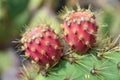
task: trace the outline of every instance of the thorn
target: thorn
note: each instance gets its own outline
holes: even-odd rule
[[[50,35],[47,31],[46,33],[46,36],[49,37],[50,37]]]
[[[28,47],[27,43],[24,44],[25,49],[29,48]]]
[[[22,43],[26,42],[24,40],[26,39],[23,38],[19,41]]]
[[[84,21],[85,20],[84,17],[81,17],[81,21]]]
[[[95,21],[92,17],[90,21],[90,22],[94,24],[95,22]]]
[[[77,22],[76,21],[76,19],[73,19],[73,23]]]
[[[55,45],[54,48],[56,51],[58,49],[58,45]]]
[[[67,16],[65,20],[66,22],[69,21],[70,18],[68,17]]]
[[[88,29],[88,25],[86,23],[84,26],[84,30],[87,30]]]
[[[71,43],[70,41],[69,44],[72,48],[73,44],[72,41]]]
[[[81,36],[80,34],[78,38],[80,39],[78,40],[80,40],[84,39],[83,38],[82,34]]]
[[[37,63],[33,60],[30,62],[33,64]]]
[[[58,35],[55,34],[54,37],[55,40],[58,39]]]
[[[25,53],[25,57],[30,57],[30,54],[26,52]]]
[[[35,61],[38,62],[39,60],[38,56],[37,58],[36,56]]]
[[[36,52],[36,50],[33,46],[31,49],[32,52]]]
[[[91,10],[91,4],[89,4],[88,9],[89,10]]]
[[[35,36],[33,36],[32,39],[33,40],[37,37]]]
[[[43,38],[43,36],[40,32],[39,37],[42,38]]]
[[[80,26],[81,21],[79,18],[77,21],[78,26],[79,24]]]
[[[24,39],[24,43],[29,41],[26,41],[29,39]]]
[[[48,62],[46,65],[47,70],[50,66],[50,64]]]
[[[64,36],[66,36],[67,38],[68,34],[67,32],[66,32],[64,32]]]
[[[41,50],[41,54],[43,55],[47,53],[46,52],[45,50]]]
[[[65,10],[68,14],[69,11],[67,7],[65,5]]]
[[[44,29],[40,32],[45,33],[47,28],[47,26],[46,29]]]
[[[91,18],[87,17],[86,16],[85,21],[89,21],[89,19]]]
[[[46,25],[45,29],[46,31],[49,30],[50,26],[51,25]]]
[[[38,44],[40,44],[40,40],[39,39],[35,39],[35,43]]]
[[[46,46],[49,46],[50,44],[49,40],[48,42],[47,40],[45,43]]]
[[[82,12],[85,10],[83,9],[79,10]]]
[[[52,56],[52,60],[56,61],[55,60],[55,56]]]
[[[98,59],[100,59],[104,58],[104,54],[102,53],[98,53],[97,55]]]
[[[21,46],[21,50],[25,50],[26,48],[23,46]]]
[[[73,29],[73,33],[76,35],[77,34],[77,30],[75,29]]]
[[[80,11],[81,9],[79,3],[77,3],[76,7],[77,5],[77,11]]]
[[[97,74],[97,72],[98,70],[93,68],[91,71],[91,74]]]
[[[89,32],[89,34],[94,35],[94,30],[92,28]]]
[[[67,23],[68,27],[72,26],[71,25],[71,22],[70,21]]]
[[[30,38],[26,40],[25,38],[25,42],[31,43],[32,42],[31,38]]]
[[[85,41],[85,43],[89,48],[90,46],[89,41]]]

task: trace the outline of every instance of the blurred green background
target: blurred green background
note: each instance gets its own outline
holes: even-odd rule
[[[27,29],[25,28],[34,27],[41,23],[46,23],[52,25],[56,32],[60,32],[60,25],[62,21],[57,15],[59,15],[61,10],[63,10],[65,6],[76,8],[76,4],[79,3],[82,8],[88,8],[88,7],[91,3],[91,7],[92,11],[96,11],[97,15],[97,18],[100,30],[99,29],[100,35],[100,40],[106,37],[106,36],[110,36],[114,37],[114,36],[119,34],[120,32],[120,0],[0,0],[0,80],[18,80],[17,76],[16,78],[18,68],[22,62],[20,56],[18,55],[24,53],[18,50],[20,44],[18,43],[22,33]]]

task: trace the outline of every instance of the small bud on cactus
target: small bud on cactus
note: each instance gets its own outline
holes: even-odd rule
[[[64,33],[64,38],[65,40],[72,49],[77,52],[82,53],[86,53],[84,52],[88,51],[88,49],[92,47],[95,42],[95,37],[97,36],[95,36],[97,32],[97,27],[94,13],[89,10],[83,10],[85,11],[81,10],[80,12],[80,10],[76,12],[73,11],[67,15],[67,16],[64,21],[63,27]]]
[[[47,68],[54,66],[60,59],[62,55],[62,47],[59,39],[57,34],[52,30],[51,29],[50,27],[44,27],[38,26],[40,27],[34,28],[24,34],[21,40],[22,44],[23,44],[22,49],[25,50],[25,55],[32,58],[33,62],[36,62],[42,66],[45,66]]]

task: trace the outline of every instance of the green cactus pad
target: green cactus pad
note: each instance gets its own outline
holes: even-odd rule
[[[99,59],[95,56],[97,55],[90,54],[83,56],[76,57],[78,58],[77,62],[72,64],[66,60],[65,59],[60,61],[60,63],[50,70],[49,75],[45,77],[40,74],[37,76],[36,80],[111,80],[115,79],[116,80],[120,80],[120,74],[119,69],[117,65],[120,61],[120,53],[118,52],[106,52],[105,55],[109,58],[107,59],[108,58]]]

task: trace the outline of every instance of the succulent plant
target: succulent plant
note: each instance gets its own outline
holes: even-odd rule
[[[38,65],[37,68],[42,68],[39,66],[43,65],[43,68],[46,68],[46,63],[50,63],[51,68],[46,69],[48,70],[43,70],[39,69],[38,71],[32,73],[36,73],[36,76],[32,77],[31,73],[32,72],[26,71],[25,66],[24,69],[25,69],[23,73],[28,75],[30,76],[23,75],[23,80],[111,80],[115,79],[116,80],[120,80],[120,71],[119,73],[120,67],[120,46],[118,43],[117,45],[119,38],[120,40],[120,35],[116,38],[114,39],[110,37],[107,42],[106,39],[101,40],[101,43],[98,42],[100,41],[96,39],[96,37],[98,38],[101,36],[96,36],[96,34],[101,34],[97,31],[101,31],[98,29],[100,29],[96,23],[95,17],[96,19],[97,17],[89,10],[85,10],[79,9],[78,11],[70,13],[69,14],[65,19],[63,22],[65,23],[61,26],[63,26],[63,30],[64,38],[60,36],[61,38],[59,39],[57,38],[58,41],[54,41],[55,39],[53,38],[49,39],[50,40],[50,44],[52,44],[56,43],[58,46],[59,50],[55,50],[55,48],[52,48],[52,50],[50,45],[46,46],[44,42],[48,40],[48,38],[46,38],[46,32],[50,33],[48,37],[50,36],[52,37],[56,34],[55,33],[47,28],[47,30],[42,29],[44,28],[38,27],[34,28],[34,27],[29,31],[24,34],[21,40],[21,41],[24,46],[22,49],[29,54],[34,61],[36,60],[38,63],[34,63],[34,65]],[[38,59],[41,57],[41,54],[46,52],[50,54],[50,56],[53,54],[56,54],[57,60],[57,65],[55,61],[56,66],[55,64],[54,66],[54,61],[51,61],[53,57],[47,57],[50,59],[45,59],[43,56],[42,59]],[[61,39],[65,39],[65,41],[71,46],[67,46],[64,42],[64,40],[59,40]],[[36,53],[36,50],[41,52],[42,48],[46,49],[46,50],[42,52]],[[60,43],[64,43],[63,48],[63,52],[62,51]],[[40,64],[39,65],[39,60],[43,61],[44,64]],[[41,38],[39,37],[38,36],[39,32],[42,35]],[[45,45],[44,47],[38,46],[38,44]],[[79,55],[78,53],[83,54],[81,53],[86,53],[83,55]],[[100,46],[100,44],[105,44],[105,46]],[[43,33],[41,33],[41,30],[43,30]],[[93,48],[93,46],[95,42],[95,46]],[[78,42],[79,40],[83,43]],[[64,53],[62,55],[61,57],[61,53]],[[46,61],[44,63],[44,60],[48,60]],[[82,33],[82,39],[81,36],[80,36]],[[43,37],[45,37],[44,41],[43,38]],[[40,42],[38,41],[42,41],[42,43]],[[58,27],[59,26],[55,27],[58,28]],[[50,48],[51,50],[51,51],[49,50]],[[34,66],[33,69],[35,69]],[[26,78],[24,78],[24,77],[28,77]],[[27,42],[27,47],[26,45]],[[56,46],[51,46],[54,47]],[[30,48],[33,47],[35,48]],[[70,47],[71,49],[68,48]]]
[[[36,78],[36,80],[105,80],[109,79],[110,80],[114,80],[112,79],[118,80],[120,79],[119,64],[120,58],[119,60],[120,54],[117,52],[105,52],[104,55],[107,55],[105,56],[110,58],[103,58],[102,60],[98,59],[97,59],[96,55],[91,54],[90,54],[83,56],[76,55],[77,57],[76,56],[77,60],[76,63],[70,64],[67,60],[63,60],[56,66],[52,69],[50,73],[47,77],[43,76],[40,73]],[[94,53],[96,54],[96,52]]]

